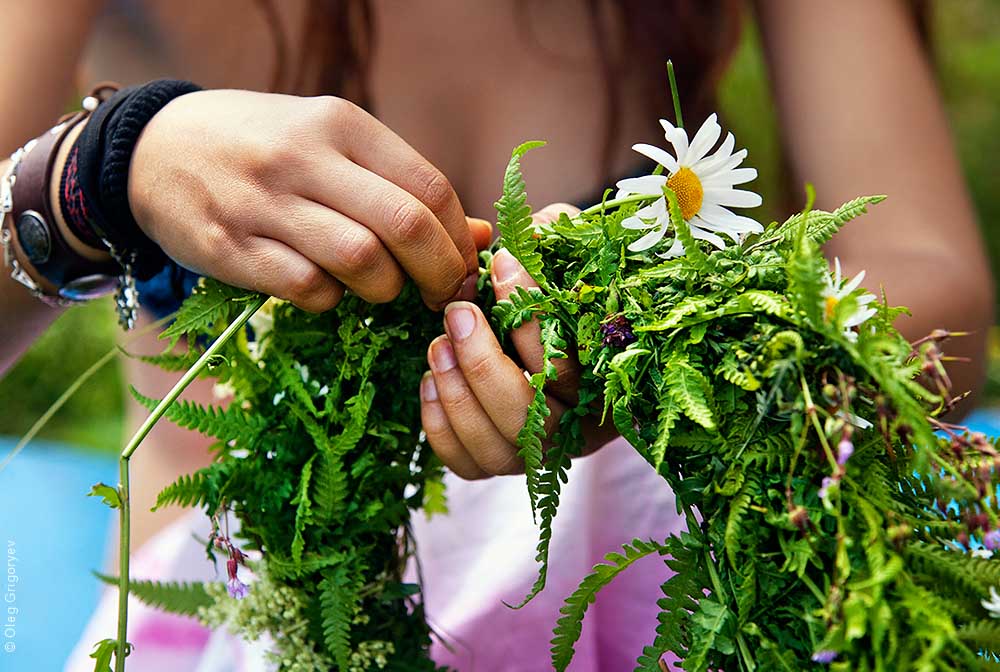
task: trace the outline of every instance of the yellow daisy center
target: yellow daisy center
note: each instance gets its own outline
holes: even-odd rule
[[[834,296],[827,296],[825,300],[825,319],[828,321],[832,320],[835,310],[839,302],[838,298]]]
[[[669,177],[667,181],[667,186],[676,193],[683,218],[689,220],[699,213],[703,203],[704,190],[700,180],[694,172],[686,167],[681,167],[678,171]]]

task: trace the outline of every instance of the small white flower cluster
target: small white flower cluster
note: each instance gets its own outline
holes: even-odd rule
[[[635,252],[644,251],[658,245],[668,232],[670,221],[667,203],[661,192],[665,185],[677,195],[683,218],[689,225],[694,238],[707,241],[721,249],[726,245],[721,233],[739,244],[745,235],[764,231],[760,223],[747,217],[734,214],[728,207],[754,208],[762,203],[761,197],[753,192],[733,188],[757,178],[756,168],[737,168],[748,155],[745,149],[734,153],[735,139],[731,132],[714,153],[709,154],[722,134],[716,115],[712,113],[690,142],[685,129],[675,127],[667,120],[660,119],[666,138],[674,147],[676,158],[661,148],[646,144],[633,145],[635,151],[657,162],[668,171],[668,175],[649,175],[621,180],[617,184],[617,199],[634,195],[646,195],[657,200],[621,222],[624,228],[651,231],[629,245],[628,250]],[[685,247],[674,237],[672,246],[659,256],[667,258],[683,255]]]
[[[327,656],[315,650],[314,645],[307,637],[308,623],[305,612],[303,595],[290,587],[273,583],[263,571],[263,567],[259,565],[254,567],[256,580],[251,591],[241,601],[230,598],[225,582],[206,582],[205,589],[214,600],[213,606],[199,609],[197,617],[206,626],[215,630],[225,625],[229,631],[247,641],[255,641],[267,633],[272,639],[275,648],[267,654],[269,661],[276,664],[278,668],[287,672],[310,672],[332,669],[336,666]]]

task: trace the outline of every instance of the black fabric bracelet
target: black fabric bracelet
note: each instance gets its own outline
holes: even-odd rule
[[[145,126],[156,113],[177,97],[201,89],[191,82],[176,80],[157,80],[144,85],[121,90],[99,106],[76,141],[63,176],[64,186],[71,170],[75,169],[80,192],[75,197],[83,199],[86,224],[101,238],[109,243],[119,255],[134,255],[133,272],[140,281],[150,278],[163,268],[168,259],[161,249],[143,233],[132,214],[128,200],[128,175],[131,159],[139,137]],[[63,187],[60,199],[64,214],[71,209],[67,202],[74,196]]]

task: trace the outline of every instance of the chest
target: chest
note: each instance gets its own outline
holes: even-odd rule
[[[611,111],[604,108],[605,79],[601,66],[602,52],[595,39],[594,16],[582,0],[469,2],[465,0],[372,0],[374,47],[368,79],[376,115],[451,178],[470,213],[488,217],[510,149],[526,139],[546,139],[550,144],[525,164],[533,187],[532,202],[573,201],[599,188],[602,174],[627,172],[635,163],[627,148],[632,142],[647,141],[655,122],[634,98],[625,95]],[[208,87],[268,90],[279,67],[288,73],[312,62],[302,47],[310,16],[308,0],[257,2],[246,0],[144,0],[104,19],[87,57],[87,79],[110,79],[130,83],[165,75],[190,79]],[[608,113],[617,116],[622,138],[609,166],[600,166],[600,153],[609,123]],[[624,87],[639,86],[632,75],[626,75]],[[616,51],[616,44],[605,44],[605,50]]]

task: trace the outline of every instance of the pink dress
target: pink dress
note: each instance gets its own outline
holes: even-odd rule
[[[555,523],[547,587],[533,602],[516,612],[502,603],[520,601],[534,581],[537,531],[532,522],[523,477],[505,477],[469,483],[450,476],[447,486],[450,514],[427,519],[415,517],[414,526],[424,578],[427,612],[434,629],[448,641],[448,646],[434,644],[433,659],[462,672],[527,672],[550,670],[549,641],[563,601],[605,554],[636,538],[660,540],[684,527],[666,483],[622,440],[574,463]],[[660,556],[643,558],[603,590],[588,611],[570,670],[577,672],[631,671],[643,647],[653,642],[660,584],[671,575]],[[130,669],[145,672],[262,672],[268,669],[262,658],[268,642],[247,644],[221,631],[212,633],[191,619],[165,615],[134,602],[130,607],[130,639],[136,646],[128,661]],[[192,531],[203,538],[208,532],[207,519],[197,511],[160,533],[134,555],[133,576],[175,580],[225,579],[215,575]],[[115,634],[116,592],[108,590],[65,669],[69,672],[92,672],[94,662],[87,658],[92,643]]]

